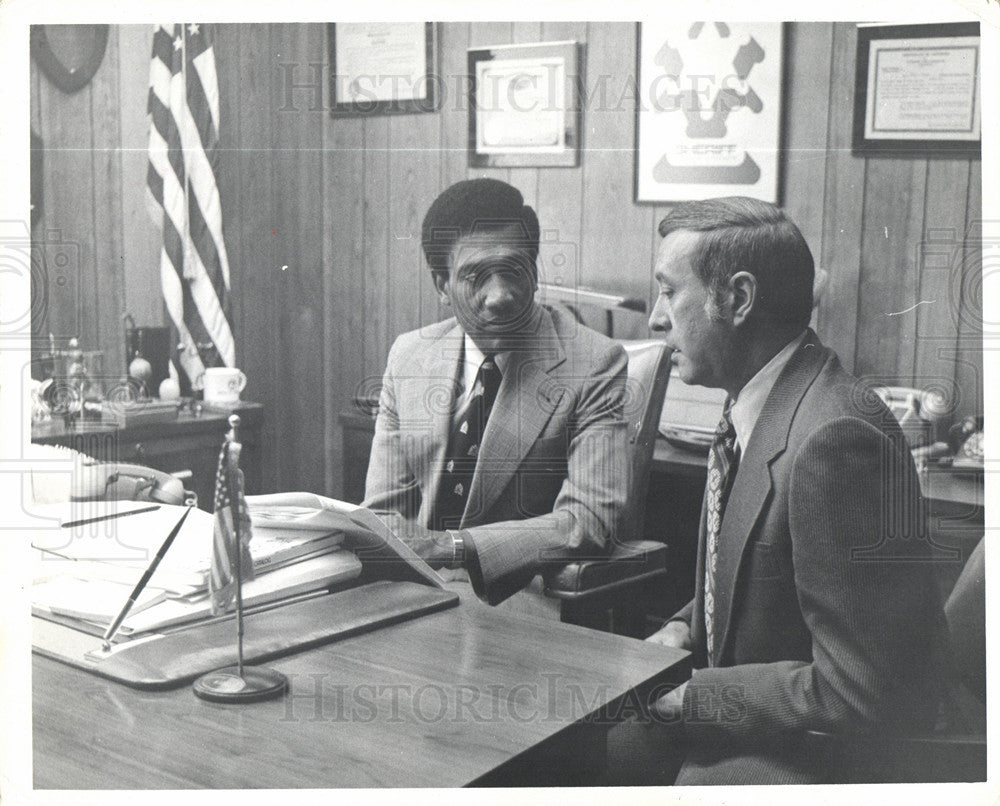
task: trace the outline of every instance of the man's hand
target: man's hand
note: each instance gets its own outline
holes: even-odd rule
[[[675,620],[667,623],[658,631],[645,639],[648,641],[686,650],[691,650],[693,646],[691,639],[689,625],[683,621]]]
[[[397,513],[381,513],[377,515],[391,529],[395,535],[410,547],[417,555],[434,568],[446,567],[451,564],[454,554],[453,540],[449,533],[442,531],[432,531],[407,520]]]

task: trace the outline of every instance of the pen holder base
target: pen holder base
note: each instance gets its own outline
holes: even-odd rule
[[[229,666],[209,672],[196,679],[193,684],[194,692],[199,698],[218,703],[240,703],[255,702],[283,696],[288,689],[288,680],[285,675],[267,667],[251,666],[244,666],[242,677],[237,666]]]

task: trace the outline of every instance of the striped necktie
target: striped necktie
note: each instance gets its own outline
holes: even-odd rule
[[[468,399],[458,415],[453,421],[435,508],[432,528],[438,530],[458,528],[466,508],[469,490],[474,474],[480,445],[501,381],[501,373],[493,355],[486,355],[479,369]]]
[[[732,399],[727,399],[721,419],[716,430],[709,457],[706,494],[705,544],[704,615],[708,660],[710,664],[714,649],[715,577],[718,561],[718,543],[722,520],[730,488],[738,466],[738,458],[735,451],[736,432],[731,419]]]

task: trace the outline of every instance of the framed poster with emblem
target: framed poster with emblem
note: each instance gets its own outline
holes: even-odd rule
[[[636,200],[641,203],[661,203],[739,194],[778,203],[779,153],[783,35],[782,23],[713,22],[677,23],[639,23],[638,28],[637,68],[638,86],[636,133]]]

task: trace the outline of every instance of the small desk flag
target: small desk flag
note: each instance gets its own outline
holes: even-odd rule
[[[251,538],[251,522],[243,490],[243,472],[237,468],[241,444],[227,440],[222,447],[219,460],[214,501],[214,530],[210,582],[211,601],[213,614],[222,614],[234,600],[236,585],[235,562],[241,562],[241,574],[244,581],[253,579],[253,565],[249,550],[249,542]],[[234,511],[238,520],[238,531],[234,516]],[[237,530],[239,537],[239,547],[237,547]]]

